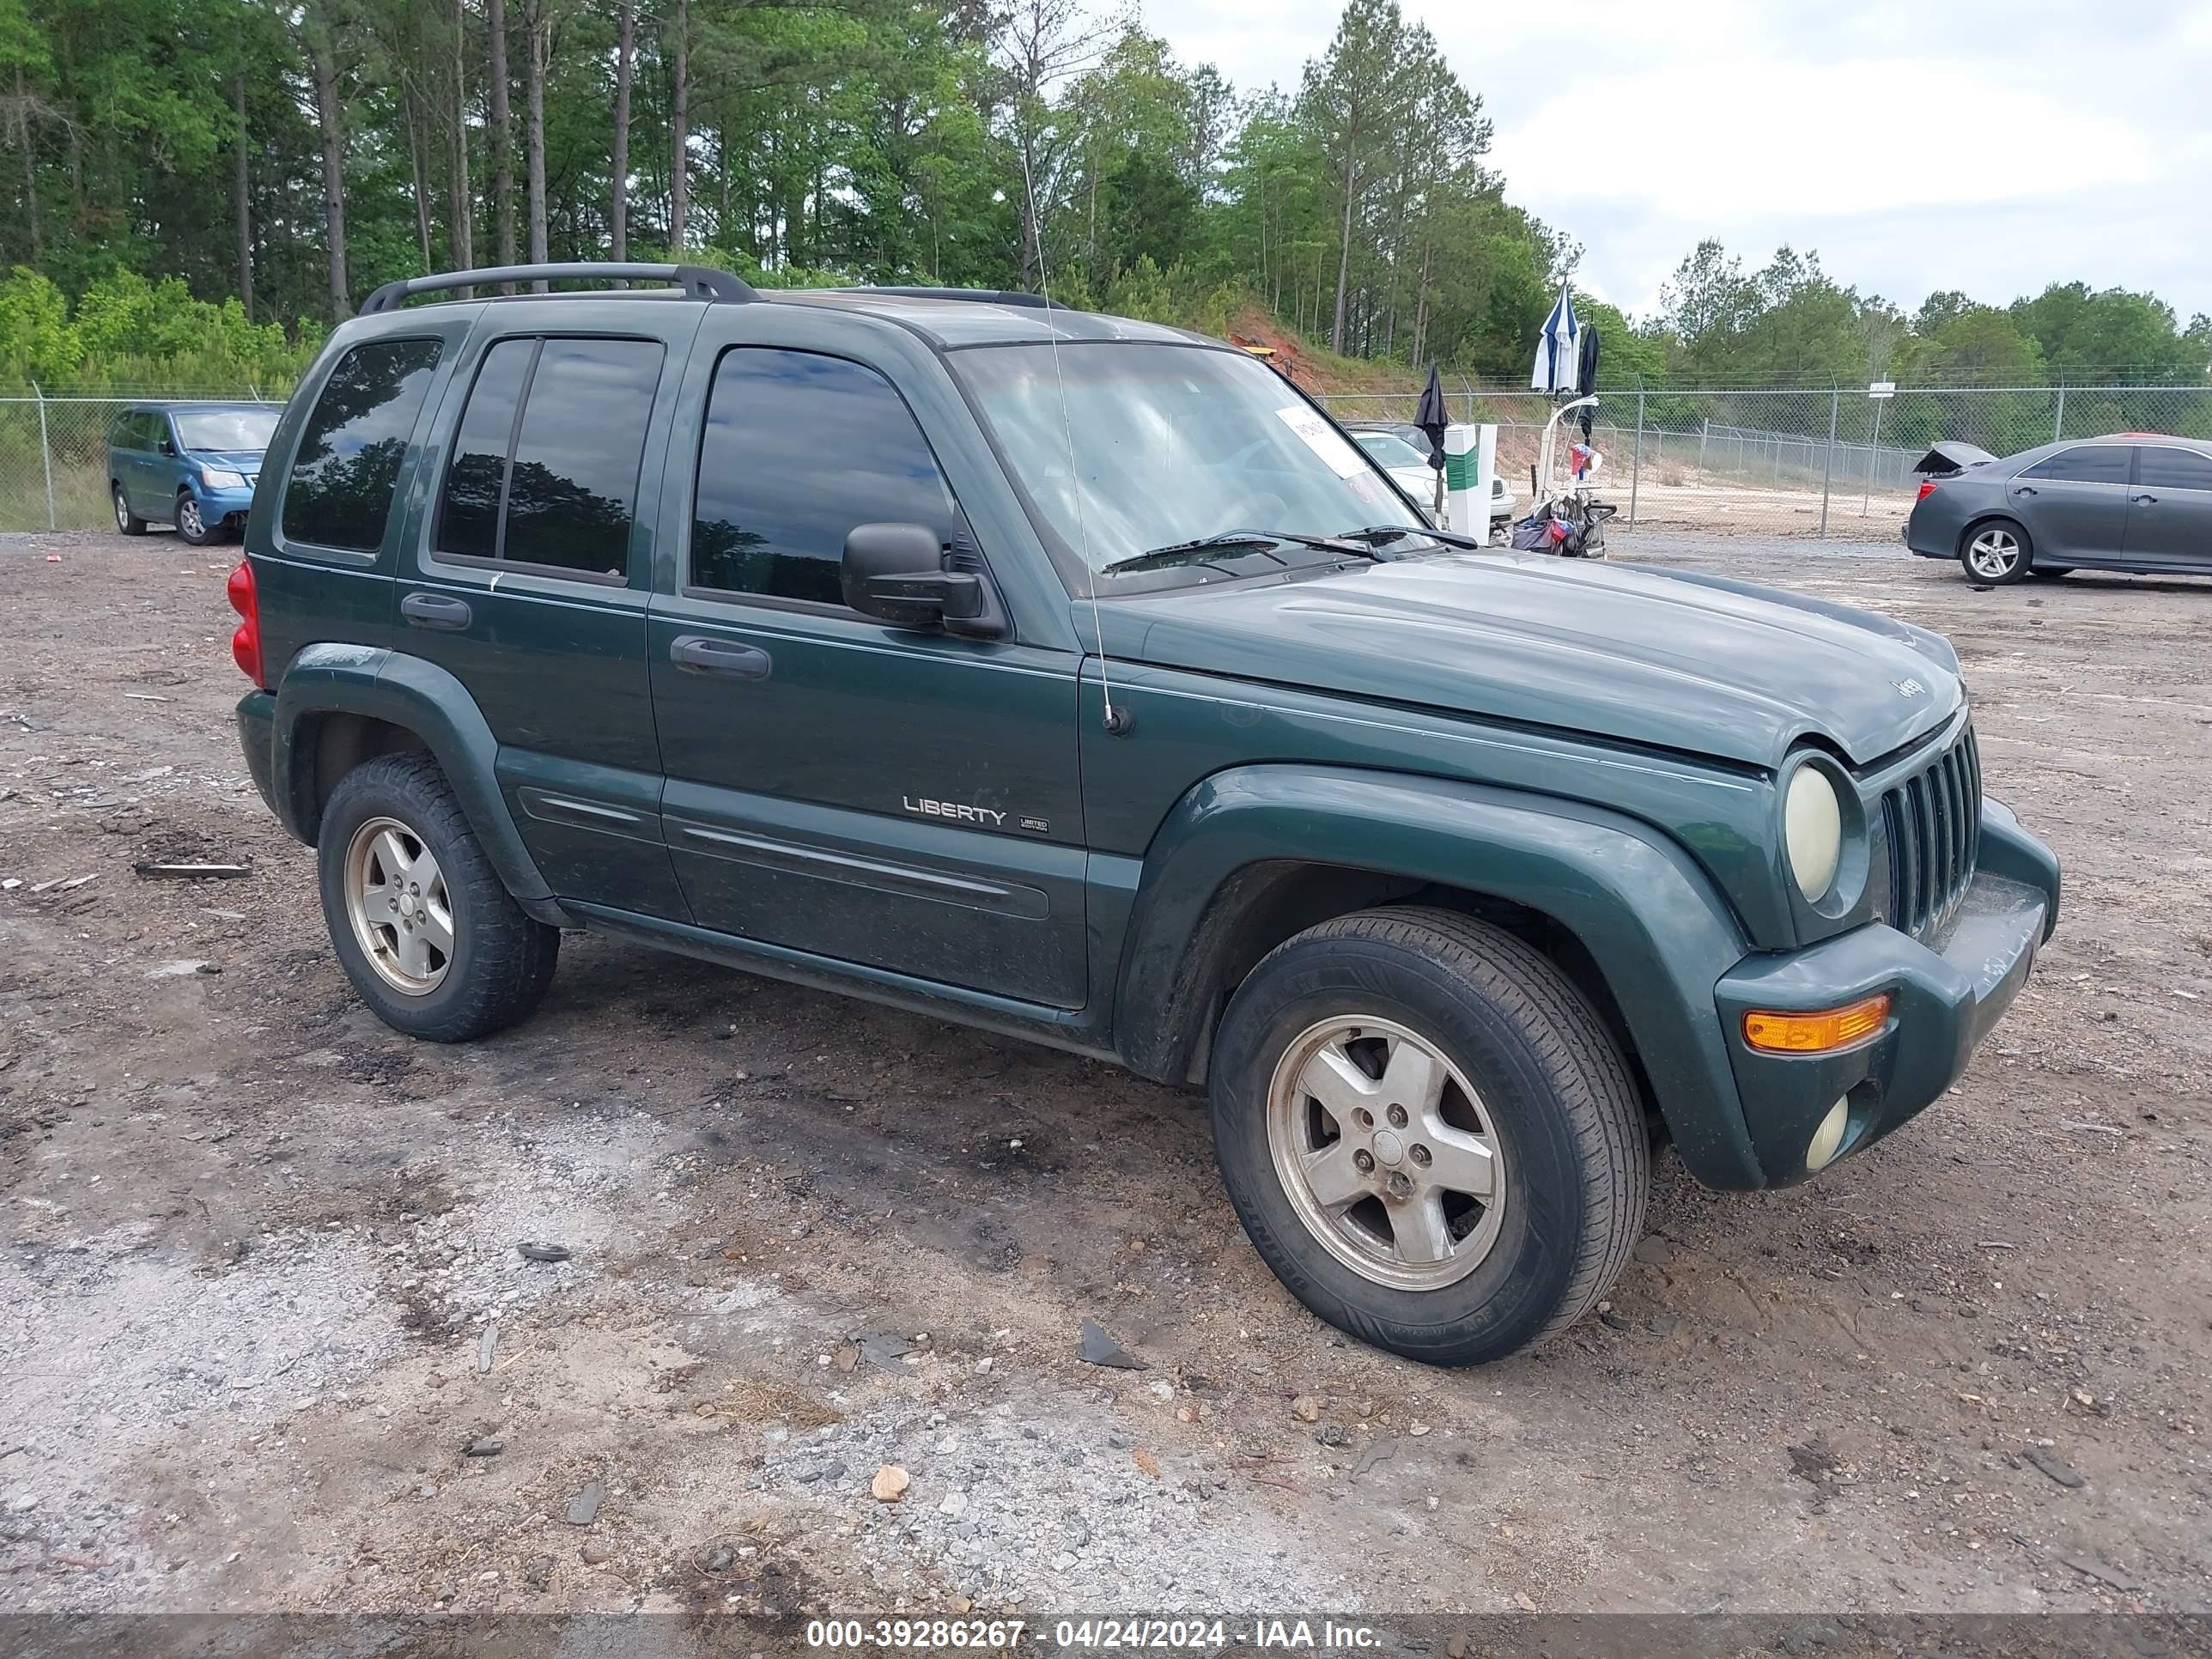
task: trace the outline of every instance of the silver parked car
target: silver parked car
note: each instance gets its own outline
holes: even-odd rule
[[[1428,463],[1427,439],[1419,428],[1405,422],[1345,422],[1345,430],[1425,508],[1432,501],[1435,476]],[[1493,474],[1489,519],[1492,531],[1511,521],[1516,500],[1502,476]]]
[[[1904,531],[1906,545],[1918,556],[1959,560],[1969,581],[1992,586],[2088,568],[2133,573],[2212,575],[2212,441],[2123,433],[2090,440],[2058,441],[1999,459],[1964,444],[1940,444],[1922,463],[1928,473]]]

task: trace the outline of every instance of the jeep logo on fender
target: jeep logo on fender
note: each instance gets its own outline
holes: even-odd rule
[[[927,799],[902,797],[903,810],[914,814],[998,827],[1003,824],[1005,813],[1000,811]]]

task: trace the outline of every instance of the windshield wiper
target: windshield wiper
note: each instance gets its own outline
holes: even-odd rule
[[[1445,545],[1477,550],[1486,550],[1487,544],[1469,537],[1424,526],[1379,526],[1341,532],[1341,539],[1368,540],[1379,546],[1410,536],[1424,536]]]
[[[1101,575],[1128,571],[1188,560],[1196,562],[1196,556],[1240,547],[1270,547],[1282,543],[1373,559],[1380,557],[1374,548],[1352,540],[1273,530],[1236,529],[1161,547],[1111,562],[1100,568]]]

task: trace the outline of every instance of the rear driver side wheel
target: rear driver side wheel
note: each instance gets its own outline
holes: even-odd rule
[[[117,527],[121,533],[131,536],[143,536],[147,532],[149,522],[132,512],[122,486],[117,483],[112,484],[112,498]]]
[[[2027,575],[2032,568],[2033,543],[2025,527],[2009,520],[1995,520],[1976,525],[1969,531],[1960,550],[1960,559],[1968,580],[1982,585],[2000,586],[2016,582]]]
[[[318,836],[321,898],[330,935],[342,966],[361,997],[386,1024],[407,1035],[435,1042],[464,1042],[489,1035],[524,1019],[540,1001],[555,970],[559,931],[524,914],[493,869],[441,769],[428,754],[407,753],[371,758],[345,775],[331,794]]]

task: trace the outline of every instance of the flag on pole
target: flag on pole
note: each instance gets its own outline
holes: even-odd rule
[[[1580,331],[1567,285],[1563,283],[1557,302],[1547,317],[1540,332],[1530,383],[1532,389],[1550,393],[1572,393],[1577,388],[1579,373]]]

